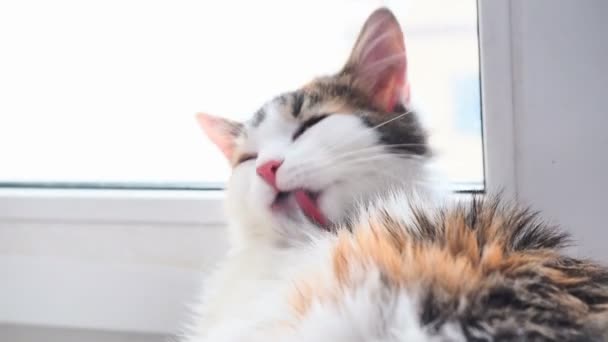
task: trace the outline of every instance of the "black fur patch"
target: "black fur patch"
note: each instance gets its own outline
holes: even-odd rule
[[[554,251],[554,256],[546,254],[545,260],[517,266],[506,265],[486,274],[476,289],[461,296],[450,296],[441,288],[432,283],[424,284],[420,312],[420,322],[429,333],[439,332],[442,326],[451,323],[460,327],[467,341],[604,341],[608,334],[608,269],[590,262],[559,255],[558,250],[568,242],[568,235],[540,220],[537,213],[501,201],[499,196],[487,198],[475,196],[472,201],[457,206],[430,212],[411,205],[415,229],[411,230],[419,233],[417,240],[421,243],[445,245],[450,235],[445,233],[447,220],[451,217],[463,217],[469,228],[475,232],[480,248],[504,238],[503,254],[518,253],[524,255]],[[488,233],[498,224],[500,228],[493,234]],[[390,223],[391,218],[384,214],[383,219]],[[457,256],[460,251],[453,251]]]
[[[297,117],[300,115],[304,101],[305,97],[304,96],[301,92],[294,92],[292,98],[292,106],[291,104],[292,113],[293,117]]]
[[[252,126],[253,127],[259,127],[259,126],[264,120],[266,116],[266,113],[263,107],[256,112],[250,122],[250,123]]]
[[[375,114],[371,115],[367,114],[361,115],[361,118],[366,125],[377,130],[380,134],[381,142],[386,145],[389,150],[398,153],[404,153],[423,156],[431,154],[427,140],[427,135],[419,122],[415,113],[411,112],[402,112],[395,114]]]

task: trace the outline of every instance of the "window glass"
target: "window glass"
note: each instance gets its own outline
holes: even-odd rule
[[[88,1],[60,0],[55,1],[21,0],[0,2],[0,158],[0,182],[6,184],[48,183],[139,185],[166,187],[198,187],[219,186],[228,178],[229,170],[221,155],[205,138],[195,123],[194,114],[201,111],[242,119],[249,118],[258,107],[276,94],[299,87],[317,75],[334,72],[344,63],[364,20],[376,8],[383,5],[392,9],[402,24],[405,34],[413,100],[426,124],[431,128],[432,143],[438,152],[438,164],[454,184],[464,189],[478,189],[483,183],[476,1],[472,0],[407,0],[385,1],[360,0],[252,1],[157,1],[123,0]]]

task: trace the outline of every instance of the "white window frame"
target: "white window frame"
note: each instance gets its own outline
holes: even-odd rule
[[[196,190],[132,190],[28,189],[19,188],[15,189],[0,189],[0,221],[28,220],[45,221],[116,222],[198,223],[205,224],[215,224],[224,222],[221,202],[223,197],[222,191]],[[516,193],[514,158],[512,83],[512,71],[510,13],[509,1],[479,1],[480,64],[485,178],[486,191],[502,190],[505,194],[515,197]]]
[[[485,188],[486,192],[502,191],[505,196],[516,199],[517,193],[515,155],[514,107],[513,90],[514,82],[513,77],[514,63],[512,51],[513,36],[512,31],[512,5],[509,0],[486,1],[478,0],[478,15],[482,110],[482,122],[483,132]]]

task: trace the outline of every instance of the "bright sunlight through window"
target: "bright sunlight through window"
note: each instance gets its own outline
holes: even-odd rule
[[[248,119],[256,109],[275,95],[299,87],[315,76],[337,71],[345,61],[364,20],[377,7],[387,5],[395,12],[404,28],[413,101],[431,132],[440,167],[458,189],[483,189],[483,178],[476,0],[406,0],[384,1],[361,0],[251,1],[167,1],[117,0],[95,1],[59,0],[55,1],[21,0],[0,3],[0,170],[0,184],[119,184],[123,186],[202,188],[220,186],[228,177],[229,169],[219,152],[208,142],[196,125],[194,114],[200,111],[242,119]]]

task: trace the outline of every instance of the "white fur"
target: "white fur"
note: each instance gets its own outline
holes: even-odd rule
[[[216,342],[275,341],[303,342],[310,341],[361,342],[400,342],[411,341],[430,342],[447,341],[456,342],[465,340],[457,324],[446,323],[439,332],[429,333],[419,322],[419,299],[416,290],[400,290],[388,289],[382,281],[378,270],[372,268],[351,270],[353,279],[360,279],[360,286],[342,290],[335,301],[314,302],[307,313],[303,318],[296,317],[287,299],[289,294],[295,292],[297,279],[314,279],[315,288],[337,289],[331,261],[331,254],[336,238],[329,234],[322,234],[307,245],[300,245],[290,248],[289,256],[283,255],[289,262],[282,262],[282,267],[264,275],[256,279],[256,291],[233,300],[242,302],[236,304],[230,316],[216,322],[206,336],[196,335],[191,336],[188,342],[212,341]],[[388,200],[386,208],[396,207],[394,201],[400,197],[395,195],[394,199]],[[397,217],[408,220],[401,212]],[[250,283],[249,290],[254,287]]]
[[[432,341],[418,324],[415,293],[402,292],[385,295],[376,272],[365,273],[365,286],[356,292],[346,293],[340,307],[318,303],[295,329],[276,329],[275,323],[293,317],[287,302],[287,294],[293,290],[293,281],[302,275],[317,274],[319,281],[331,285],[331,247],[335,237],[311,225],[297,208],[285,213],[273,213],[269,209],[276,193],[255,173],[255,167],[271,159],[281,159],[283,163],[277,173],[277,186],[286,191],[301,188],[320,191],[319,206],[331,222],[345,222],[358,206],[393,188],[405,188],[426,193],[429,186],[425,160],[419,158],[407,159],[388,154],[381,145],[376,131],[367,127],[354,115],[334,114],[309,129],[296,140],[291,141],[298,124],[285,118],[272,102],[265,106],[266,117],[259,127],[249,128],[247,138],[239,143],[247,150],[258,153],[257,160],[248,161],[235,168],[228,185],[226,207],[232,243],[231,252],[205,284],[203,301],[185,335],[183,342],[221,341],[316,341],[320,340],[343,341]],[[404,193],[394,193],[381,206],[406,220],[408,215],[403,209]],[[391,302],[378,301],[382,297]]]

